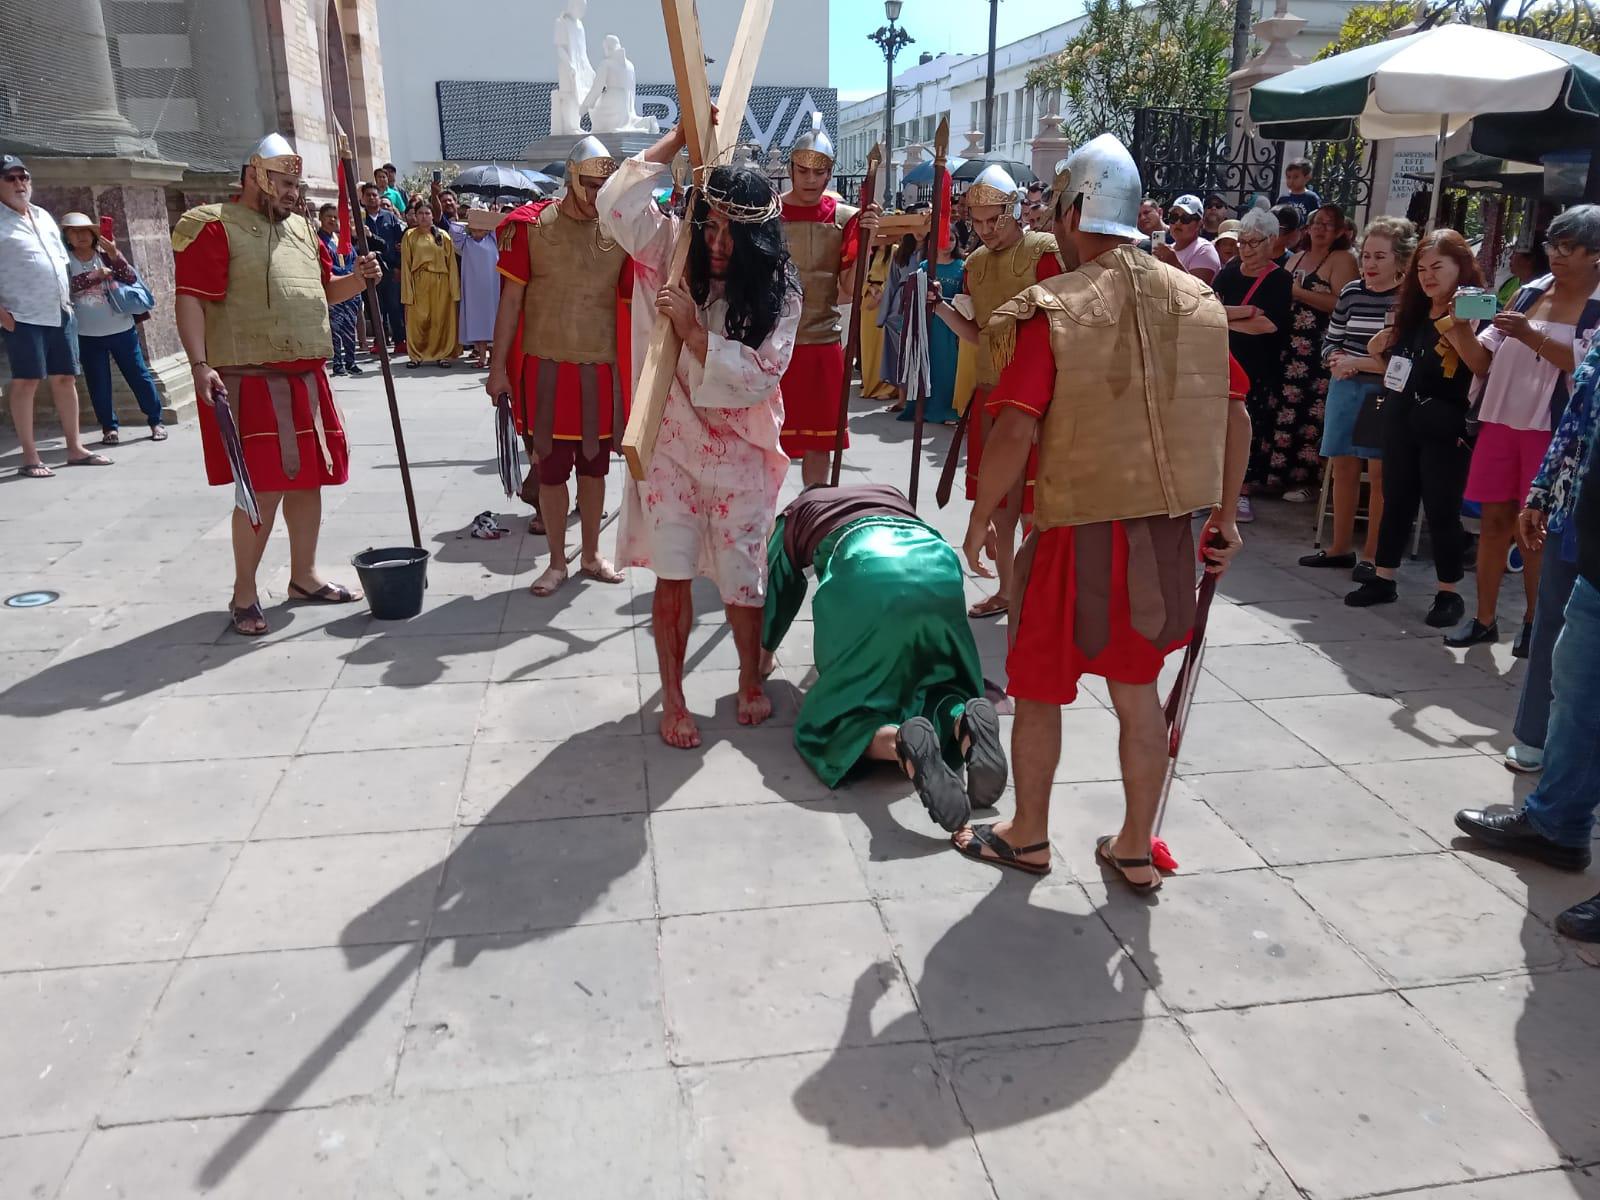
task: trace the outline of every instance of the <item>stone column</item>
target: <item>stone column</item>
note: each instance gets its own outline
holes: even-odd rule
[[[49,3],[8,2],[0,5],[0,59],[9,77],[8,96],[14,110],[7,114],[9,141],[37,144],[67,154],[138,154],[155,152],[119,109],[101,0],[53,0]]]
[[[1040,117],[1038,133],[1031,143],[1031,166],[1037,178],[1048,187],[1054,176],[1057,164],[1069,156],[1074,148],[1062,130],[1063,117],[1051,114]]]
[[[68,211],[80,211],[95,217],[110,215],[115,223],[117,245],[150,288],[157,304],[149,319],[139,324],[140,339],[163,401],[165,420],[176,421],[195,401],[189,368],[178,338],[174,317],[174,269],[166,188],[183,178],[183,164],[136,158],[34,158],[29,163],[35,179],[34,201],[57,217]],[[144,423],[142,415],[118,372],[112,371],[118,417],[138,428]],[[79,390],[85,430],[95,427],[88,395],[80,379]]]

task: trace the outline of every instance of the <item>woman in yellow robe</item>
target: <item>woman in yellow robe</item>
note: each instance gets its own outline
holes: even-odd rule
[[[881,367],[883,332],[877,321],[878,306],[887,277],[890,248],[886,246],[873,252],[863,293],[860,331],[861,368],[862,372],[861,395],[863,399],[893,399],[895,395],[893,387],[881,378]]]
[[[406,310],[408,368],[412,369],[428,361],[445,367],[460,354],[457,318],[460,295],[459,270],[452,238],[435,228],[432,204],[426,197],[415,198],[410,209],[416,224],[401,239],[401,298]]]

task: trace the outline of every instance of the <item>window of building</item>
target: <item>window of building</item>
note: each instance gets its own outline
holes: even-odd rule
[[[1025,89],[1026,116],[1024,121],[1023,140],[1031,139],[1035,129],[1035,92],[1031,89]]]
[[[926,142],[931,142],[934,136],[936,125],[936,118],[931,115],[924,117],[923,128],[923,140]]]
[[[969,130],[981,130],[983,127],[980,101],[974,99],[970,104]]]
[[[1008,120],[1010,93],[1003,93],[996,98],[996,109],[994,127],[994,135],[995,149],[999,149],[999,144],[1005,141]]]

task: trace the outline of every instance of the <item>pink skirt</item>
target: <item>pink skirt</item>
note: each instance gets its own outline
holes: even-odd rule
[[[1473,450],[1464,499],[1480,503],[1514,503],[1520,507],[1552,439],[1551,431],[1517,429],[1495,422],[1483,422]]]

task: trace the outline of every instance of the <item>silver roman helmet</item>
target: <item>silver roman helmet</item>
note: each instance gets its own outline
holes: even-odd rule
[[[999,164],[987,166],[977,177],[964,195],[969,207],[999,205],[1006,207],[1012,219],[1020,221],[1023,192],[1009,173]]]
[[[604,180],[616,171],[618,164],[606,146],[595,136],[586,136],[573,147],[566,162],[566,178],[569,183],[578,178],[590,178]]]
[[[804,167],[831,170],[836,157],[835,148],[824,128],[822,113],[813,111],[812,115],[811,128],[797,137],[790,150],[789,157],[790,162]]]
[[[255,173],[258,185],[264,189],[269,187],[267,175],[271,172],[287,175],[297,180],[302,178],[303,162],[292,145],[281,133],[273,132],[262,138],[250,152],[247,163]]]
[[[1142,196],[1142,186],[1137,167],[1130,153],[1115,136],[1105,133],[1087,142],[1058,166],[1056,184],[1059,205],[1070,206],[1079,196],[1083,199],[1079,227],[1083,232],[1135,239],[1142,238],[1137,222]]]

